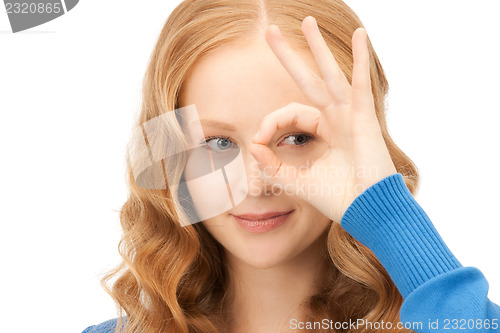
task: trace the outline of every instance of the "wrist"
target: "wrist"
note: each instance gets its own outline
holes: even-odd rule
[[[416,201],[406,186],[401,174],[397,173],[385,178],[370,187],[354,200],[343,215],[341,221],[341,226],[362,244],[369,248],[381,262],[404,297],[421,284],[433,277],[461,266],[444,242],[427,215]]]

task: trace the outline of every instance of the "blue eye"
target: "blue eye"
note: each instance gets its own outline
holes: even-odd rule
[[[291,145],[295,145],[300,146],[304,145],[310,142],[310,141],[315,138],[313,136],[302,133],[300,134],[293,134],[286,137],[285,138],[285,139],[280,142],[280,146],[283,143]]]
[[[214,137],[209,137],[205,139],[202,143],[203,144],[207,144],[209,148],[210,149],[217,152],[220,152],[228,150],[231,148],[237,147],[238,146],[227,137],[223,137],[213,136]]]

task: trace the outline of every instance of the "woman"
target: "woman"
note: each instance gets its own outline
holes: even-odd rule
[[[103,280],[103,285],[126,315],[88,328],[83,332],[184,332],[291,332],[299,330],[315,332],[442,332],[447,331],[500,332],[500,307],[487,298],[488,282],[476,267],[463,267],[453,255],[413,196],[420,182],[415,164],[394,144],[387,131],[384,102],[388,87],[382,67],[356,14],[340,0],[195,0],[182,2],[169,17],[155,46],[144,81],[142,110],[131,143],[129,171],[130,196],[120,212],[124,234],[120,246],[123,263]],[[105,287],[108,280],[117,276],[112,288]]]

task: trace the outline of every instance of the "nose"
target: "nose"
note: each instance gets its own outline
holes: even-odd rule
[[[260,170],[258,162],[248,150],[242,152],[244,161],[248,190],[248,196],[257,197],[262,197],[268,196],[272,194],[272,184],[266,182],[263,176],[263,172]]]

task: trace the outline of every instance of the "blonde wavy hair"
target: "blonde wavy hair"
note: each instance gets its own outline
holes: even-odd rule
[[[123,232],[118,248],[123,260],[118,266],[103,277],[101,284],[116,302],[118,311],[117,333],[123,324],[125,332],[212,333],[228,332],[226,327],[231,315],[229,309],[231,294],[223,248],[207,231],[201,222],[181,227],[180,221],[186,217],[179,215],[174,204],[178,194],[165,189],[148,189],[138,186],[128,162],[127,180],[130,191],[128,198],[120,210],[120,219]],[[136,120],[136,126],[180,107],[179,98],[183,83],[193,65],[203,57],[220,46],[230,43],[242,45],[263,32],[267,24],[277,24],[285,38],[296,48],[310,49],[301,29],[301,21],[308,15],[315,17],[325,40],[350,83],[353,63],[351,43],[354,30],[363,26],[356,14],[341,0],[187,0],[179,4],[167,19],[151,55],[143,83],[141,112]],[[304,302],[306,318],[311,321],[320,321],[325,318],[335,321],[346,322],[362,319],[373,322],[392,322],[396,328],[403,299],[390,277],[372,251],[354,239],[337,223],[332,223],[327,235],[324,248],[329,268],[319,292]],[[406,184],[413,196],[418,189],[419,173],[413,162],[397,146],[388,133],[385,112],[385,99],[388,92],[388,85],[382,66],[369,40],[372,88],[376,111],[385,141],[398,172],[402,174]],[[181,130],[177,117],[168,117],[166,130],[180,137]],[[171,170],[183,170],[182,159],[165,161],[162,167]],[[341,332],[333,330],[318,330],[315,332]],[[393,332],[413,332],[405,329]],[[370,332],[364,329],[357,332]]]

